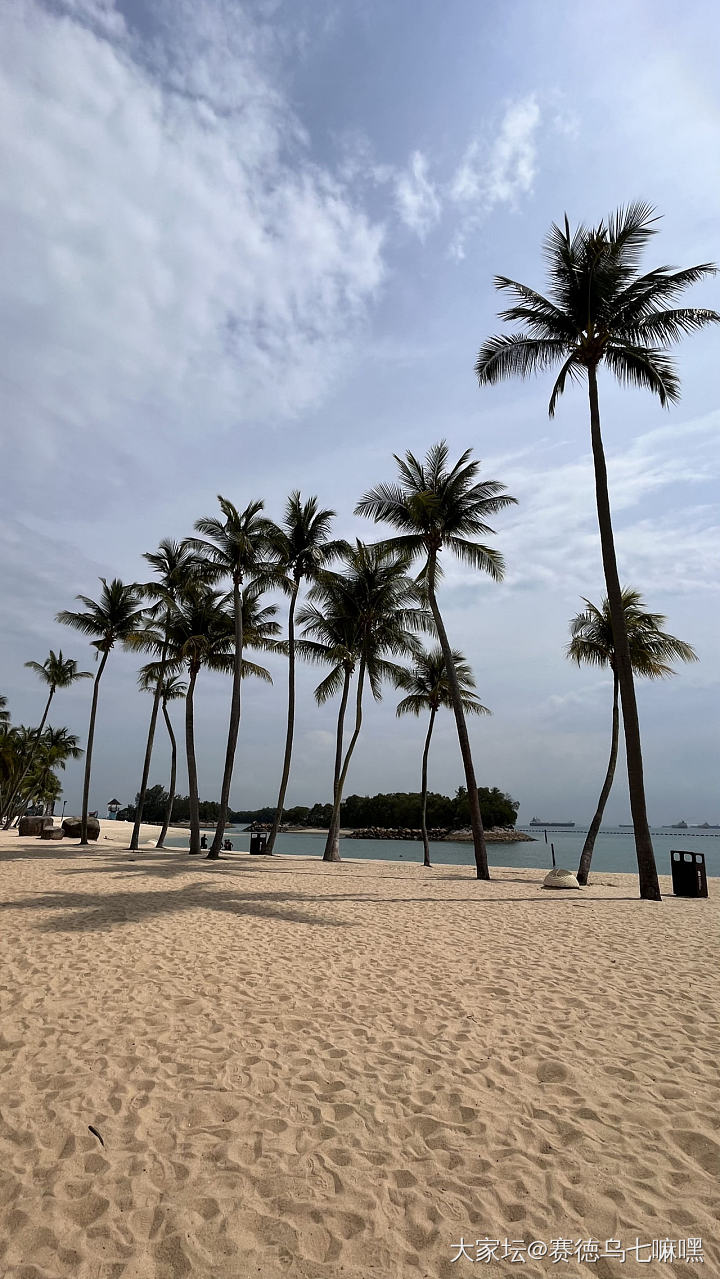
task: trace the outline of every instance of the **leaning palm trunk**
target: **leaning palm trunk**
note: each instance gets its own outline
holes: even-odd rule
[[[290,772],[294,730],[295,702],[295,647],[294,616],[299,586],[299,582],[295,581],[291,598],[288,621],[288,711],[284,763],[276,811],[269,837],[266,853],[272,855],[277,834],[282,818],[285,798]]]
[[[28,773],[39,743],[55,690],[52,688],[48,697],[42,718],[31,747],[25,765],[1,815],[5,818],[5,829],[9,828],[13,815],[13,805],[20,791],[23,782]]]
[[[333,809],[324,860],[340,861],[339,846],[340,814],[343,790],[351,757],[353,753],[360,731],[362,723],[362,697],[364,688],[365,660],[361,658],[358,676],[358,681],[356,697],[356,711],[355,726],[335,788]]]
[[[433,707],[431,712],[428,730],[425,742],[422,760],[421,799],[421,827],[424,856],[423,864],[427,867],[431,866],[426,816],[427,810],[427,796],[428,786],[427,782],[429,749],[437,710]]]
[[[350,668],[346,666],[338,720],[336,743],[336,749],[333,780],[333,809],[323,859],[325,861],[340,861],[339,846],[340,811],[339,805],[336,812],[335,801],[340,779],[342,764],[342,749],[344,730],[344,723],[352,672]]]
[[[165,701],[163,700],[162,709],[171,745],[171,762],[170,781],[168,801],[163,825],[158,839],[156,843],[156,848],[162,848],[172,816],[175,793],[177,758],[177,745],[176,740]]]
[[[165,639],[160,659],[159,670],[153,700],[140,788],[129,849],[135,852],[138,848],[141,823],[149,776],[158,712],[162,695],[162,687],[166,666],[168,644],[166,623]]]
[[[194,738],[194,708],[193,703],[194,691],[198,670],[191,669],[186,697],[185,716],[185,728],[189,797],[190,827],[189,854],[196,855],[200,853],[200,829],[198,783]]]
[[[98,702],[99,684],[107,661],[109,649],[106,649],[103,654],[97,674],[94,681],[86,754],[83,790],[81,821],[81,831],[80,846],[88,846],[87,828],[92,756],[96,715]]]
[[[464,767],[472,830],[477,879],[490,880],[485,840],[471,751],[459,685],[451,648],[435,595],[435,556],[431,555],[428,567],[428,599],[446,664],[446,672],[451,694],[460,749]]]
[[[233,665],[233,676],[230,719],[225,763],[220,800],[220,812],[211,848],[207,855],[208,859],[218,859],[225,830],[241,712],[241,690],[243,651],[243,617],[242,596],[239,582],[234,579],[233,592],[235,631],[235,645]]]
[[[630,802],[638,866],[640,898],[659,901],[661,897],[653,848],[647,817],[644,787],[642,755],[638,715],[623,606],[614,545],[607,481],[607,472],[600,427],[596,366],[589,365],[588,380],[591,423],[591,437],[595,474],[596,496],[603,565],[611,617],[616,665],[622,708],[625,739]]]
[[[617,759],[619,735],[619,709],[618,702],[619,684],[617,675],[614,671],[613,684],[613,702],[611,748],[608,767],[595,814],[588,830],[581,854],[577,876],[579,884],[583,887],[587,884],[595,842],[601,823],[606,803],[613,783]]]

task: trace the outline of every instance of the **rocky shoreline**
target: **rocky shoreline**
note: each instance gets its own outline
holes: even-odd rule
[[[422,833],[420,829],[406,828],[390,828],[371,827],[344,832],[347,838],[358,839],[400,840],[422,842]],[[487,842],[507,843],[522,842],[536,842],[534,837],[511,827],[485,829],[485,838]],[[472,842],[473,836],[470,828],[451,830],[444,828],[433,828],[428,830],[428,839],[433,842]],[[280,833],[325,833],[299,826],[288,825],[279,827]],[[266,833],[271,829],[270,824],[254,822],[247,827],[245,831]]]

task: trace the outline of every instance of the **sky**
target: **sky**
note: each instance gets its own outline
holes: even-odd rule
[[[576,668],[565,656],[569,622],[583,602],[604,596],[585,389],[570,386],[553,421],[546,416],[551,376],[479,390],[472,368],[481,341],[499,330],[496,272],[544,288],[542,243],[552,221],[595,222],[635,197],[651,202],[663,216],[646,264],[688,265],[720,258],[720,105],[716,62],[720,17],[715,5],[608,1],[602,13],[568,2],[433,0],[153,0],[6,0],[0,11],[0,159],[0,386],[3,425],[0,584],[0,685],[16,722],[38,723],[44,691],[25,663],[59,648],[93,671],[88,641],[53,620],[81,594],[96,597],[100,577],[146,580],[144,554],[166,536],[181,538],[226,495],[239,507],[259,498],[276,520],[293,488],[337,511],[336,536],[373,540],[383,530],[351,513],[362,492],[396,472],[392,456],[446,439],[453,459],[467,448],[519,503],[495,517],[493,543],[507,561],[502,584],[448,562],[440,600],[449,635],[473,667],[480,698],[494,713],[470,724],[478,783],[507,790],[520,804],[520,818],[589,819],[610,752],[611,683],[606,672]],[[672,409],[600,376],[601,409],[620,574],[701,658],[671,679],[637,684],[650,821],[720,821],[717,785],[720,740],[717,331],[707,330],[676,349],[684,396]],[[131,801],[137,791],[151,700],[136,690],[136,657],[113,650],[101,683],[90,808]],[[277,794],[286,714],[285,665],[272,658],[273,687],[247,681],[231,801],[237,809],[272,803]],[[380,704],[370,703],[346,785],[347,794],[418,789],[424,722],[395,716],[396,694],[388,687]],[[315,707],[316,670],[299,672],[296,748],[287,805],[330,801],[336,706]],[[218,798],[227,728],[230,682],[202,672],[195,695],[200,797]],[[430,764],[430,789],[452,794],[464,779],[451,715],[438,717]],[[88,680],[55,698],[51,720],[86,738],[91,686]],[[620,766],[606,820],[629,821],[627,786]],[[67,811],[78,810],[83,764],[62,775]],[[693,304],[720,306],[720,279],[693,289]],[[167,782],[169,751],[160,734],[150,782]]]

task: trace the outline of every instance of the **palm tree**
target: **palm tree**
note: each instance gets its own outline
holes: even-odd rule
[[[169,624],[170,606],[177,597],[178,591],[186,587],[189,582],[199,578],[201,565],[188,541],[179,542],[166,538],[161,541],[156,552],[145,553],[144,557],[152,567],[157,575],[157,581],[142,587],[145,598],[153,601],[154,612],[161,610],[164,615],[166,631]],[[154,693],[142,775],[130,845],[130,850],[137,850],[150,768],[158,712],[161,702],[168,645],[166,640],[161,651],[158,676],[153,685]]]
[[[227,596],[199,583],[180,596],[172,606],[169,626],[154,633],[148,630],[144,635],[144,646],[161,653],[166,634],[168,638],[166,671],[173,673],[183,665],[189,675],[185,698],[185,731],[190,809],[190,855],[200,853],[199,797],[194,734],[194,695],[197,678],[201,667],[224,673],[234,671],[235,633],[234,619],[227,607]],[[242,594],[240,605],[245,614],[245,641],[254,648],[269,648],[273,646],[272,637],[280,628],[272,619],[276,610],[273,606],[261,609],[258,603],[262,588],[250,582]],[[253,675],[272,684],[271,677],[265,668],[243,658],[240,678]]]
[[[273,527],[270,536],[271,553],[285,577],[285,588],[290,596],[288,615],[288,704],[286,738],[283,766],[276,810],[269,836],[266,853],[272,855],[282,815],[291,766],[295,712],[295,610],[302,580],[315,581],[318,575],[331,561],[350,549],[346,541],[329,539],[331,523],[336,513],[328,509],[319,509],[315,495],[303,503],[298,490],[291,493],[287,501],[283,526]]]
[[[142,691],[152,692],[155,697],[160,682],[160,703],[168,733],[171,747],[171,759],[170,782],[165,818],[159,837],[156,843],[156,848],[162,848],[171,819],[175,793],[177,765],[177,742],[167,708],[168,701],[184,699],[187,693],[187,686],[178,676],[167,673],[168,644],[165,644],[165,658],[157,663],[149,663],[141,669],[138,678],[138,685]]]
[[[640,730],[615,550],[600,421],[597,376],[598,367],[603,363],[620,381],[652,391],[664,406],[679,400],[679,379],[666,348],[683,335],[720,320],[717,312],[701,308],[678,308],[673,306],[688,286],[716,272],[715,265],[707,263],[679,271],[663,266],[641,275],[638,270],[642,252],[656,229],[653,208],[637,201],[592,229],[581,224],[573,236],[566,216],[563,229],[553,224],[544,249],[550,277],[549,299],[506,276],[495,276],[495,287],[510,294],[514,304],[500,313],[502,319],[525,326],[522,332],[488,338],[479,352],[475,368],[481,386],[512,376],[526,376],[562,363],[548,404],[551,418],[567,382],[587,376],[596,497],[604,574],[615,639],[615,656],[623,714],[630,798],[642,899],[661,900],[645,800]]]
[[[34,764],[27,780],[27,788],[26,807],[35,802],[51,803],[59,794],[61,790],[60,783],[55,774],[56,769],[64,770],[68,760],[79,760],[83,754],[78,737],[63,727],[55,729],[48,725],[41,739],[39,751],[34,756]]]
[[[156,848],[162,848],[171,821],[175,794],[177,765],[177,744],[172,724],[167,707],[170,701],[176,700],[186,697],[187,685],[176,676],[166,675],[163,681],[161,693],[161,706],[171,746],[171,766],[167,808],[162,828],[156,844]]]
[[[109,583],[101,577],[102,589],[99,601],[80,595],[76,597],[85,607],[84,611],[62,611],[57,614],[56,620],[92,637],[91,642],[97,653],[102,655],[94,681],[87,745],[83,790],[80,846],[87,846],[87,824],[93,744],[100,681],[110,653],[116,642],[125,643],[142,628],[144,613],[140,588],[135,584],[124,585],[120,579],[114,579]]]
[[[327,662],[333,667],[314,693],[320,704],[342,688],[336,743],[332,814],[324,855],[325,861],[339,861],[339,835],[342,794],[350,762],[361,728],[363,715],[362,704],[366,680],[375,699],[380,701],[382,680],[390,679],[397,687],[408,673],[389,658],[417,655],[421,649],[415,631],[432,629],[432,619],[423,606],[425,593],[408,577],[409,557],[382,545],[369,546],[359,542],[346,555],[348,574],[321,573],[309,593],[309,603],[298,616],[305,629],[300,652],[311,660]],[[351,678],[357,664],[355,725],[343,760],[342,755],[344,720]]]
[[[417,716],[426,711],[431,711],[422,759],[421,794],[421,825],[424,854],[424,866],[430,867],[430,854],[426,820],[427,802],[427,771],[429,751],[436,716],[440,707],[453,708],[452,691],[447,675],[445,657],[441,647],[437,647],[428,652],[423,652],[416,657],[413,670],[401,685],[407,694],[398,704],[396,711],[398,717],[409,712]],[[481,704],[474,693],[475,681],[470,667],[459,650],[452,650],[452,658],[464,713],[491,714],[488,708]]]
[[[217,495],[225,522],[212,516],[196,520],[195,529],[204,535],[203,539],[191,539],[191,544],[199,557],[217,573],[229,577],[232,583],[233,616],[234,620],[233,680],[227,745],[220,801],[220,812],[208,859],[219,858],[227,817],[241,711],[241,687],[243,660],[244,630],[242,605],[244,580],[251,575],[257,584],[263,578],[267,584],[276,584],[279,576],[268,563],[269,540],[274,527],[271,521],[261,515],[264,505],[262,501],[251,502],[241,513],[229,500]]]
[[[494,549],[473,539],[493,533],[486,521],[488,516],[516,503],[516,499],[504,493],[504,485],[492,480],[478,482],[479,462],[470,460],[472,450],[466,450],[452,468],[448,469],[448,449],[444,440],[430,448],[423,464],[408,451],[403,459],[394,454],[399,472],[399,483],[381,483],[366,493],[356,507],[355,512],[390,524],[403,532],[388,540],[387,545],[407,553],[413,559],[421,555],[425,561],[420,577],[424,584],[446,665],[468,793],[477,878],[489,879],[489,870],[475,774],[460,690],[456,676],[451,647],[437,601],[437,584],[441,576],[439,556],[443,548],[451,550],[461,561],[487,573],[496,581],[502,580],[504,569],[503,557]]]
[[[575,616],[570,623],[571,640],[566,649],[566,655],[579,665],[585,664],[605,668],[609,666],[613,673],[613,701],[611,747],[608,767],[596,810],[584,843],[577,877],[581,885],[587,884],[594,845],[614,778],[618,750],[619,728],[618,690],[619,686],[612,620],[609,600],[605,597],[600,608],[584,598],[586,608]],[[660,678],[675,674],[667,659],[674,658],[688,662],[699,660],[692,646],[664,632],[665,615],[646,611],[640,592],[630,588],[622,588],[621,595],[631,666],[634,674],[650,678]]]
[[[12,804],[27,772],[31,767],[36,748],[40,741],[52,700],[57,689],[69,688],[79,679],[92,678],[92,674],[88,672],[78,671],[76,660],[63,658],[62,649],[57,654],[51,649],[48,656],[42,664],[32,660],[25,663],[26,667],[33,670],[48,688],[49,692],[39,727],[36,731],[34,746],[29,751],[24,770],[19,776],[14,793],[9,796],[6,809],[3,815],[6,820],[6,828],[10,824]]]

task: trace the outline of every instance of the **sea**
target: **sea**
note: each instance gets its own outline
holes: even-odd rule
[[[533,828],[518,826],[518,830],[533,836],[534,842],[504,843],[487,843],[489,866],[551,868],[553,852],[557,866],[576,870],[588,827],[579,825],[572,828]],[[720,830],[674,830],[668,827],[652,827],[651,832],[658,873],[671,874],[671,849],[704,854],[707,876],[720,877]],[[633,830],[621,827],[602,828],[596,839],[592,864],[595,871],[634,873],[637,868]],[[367,840],[342,837],[340,843],[340,856],[345,859],[422,862],[421,842],[393,840]],[[325,834],[281,833],[276,840],[275,849],[278,854],[323,857]],[[470,843],[430,842],[431,861],[438,865],[474,865],[473,847]],[[250,834],[239,827],[227,827],[227,834],[235,850],[249,852]],[[188,835],[167,837],[166,848],[188,848]],[[203,828],[211,843],[213,827]]]

